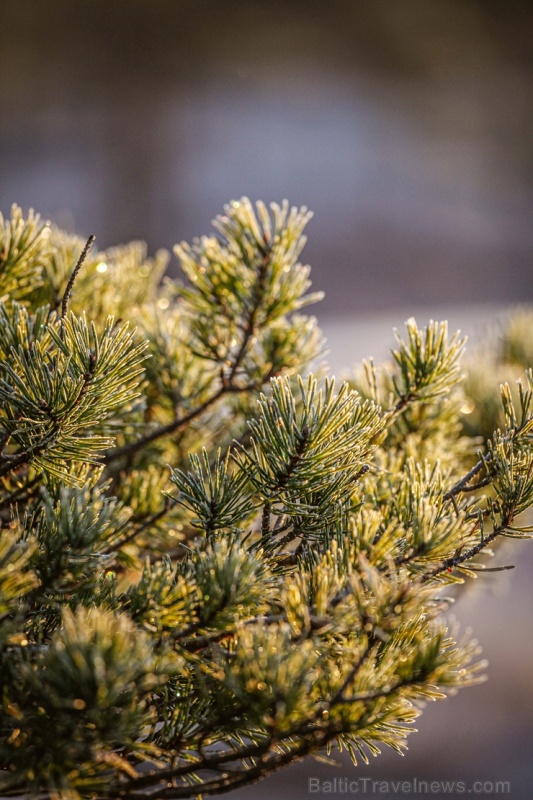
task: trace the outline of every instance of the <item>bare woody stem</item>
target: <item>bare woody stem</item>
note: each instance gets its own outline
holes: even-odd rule
[[[436,577],[440,574],[451,569],[458,566],[474,557],[488,546],[494,539],[503,534],[510,524],[510,520],[505,521],[488,535],[482,539],[473,547],[461,554],[447,559],[430,571],[426,573],[420,578],[420,582],[424,583]]]
[[[76,278],[85,260],[89,250],[95,239],[95,235],[90,235],[74,269],[72,272],[68,282],[62,299],[61,308],[61,315],[63,319],[66,315],[68,310],[68,305]]]
[[[483,468],[490,459],[490,454],[484,459],[479,460],[473,468],[447,492],[442,496],[445,501],[450,500],[462,492],[473,490],[473,487],[469,487],[470,482]]]
[[[227,387],[221,386],[216,392],[197,408],[182,417],[177,417],[173,420],[165,425],[161,426],[146,434],[134,441],[107,451],[104,460],[107,465],[125,456],[131,455],[162,436],[169,435],[185,427],[201,415],[222,396],[229,391]]]

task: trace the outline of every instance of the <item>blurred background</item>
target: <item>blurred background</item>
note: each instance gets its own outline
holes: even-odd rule
[[[315,312],[330,341],[332,366],[339,372],[363,356],[386,353],[391,328],[409,316],[443,318],[475,335],[509,304],[533,301],[533,272],[531,268],[533,187],[533,11],[519,0],[328,0],[114,0],[0,0],[0,209],[5,215],[14,201],[82,234],[96,233],[99,248],[136,238],[146,239],[151,251],[210,231],[210,221],[229,200],[243,196],[308,205],[315,213],[304,258],[312,264],[314,285],[328,294]],[[455,608],[458,617],[472,624],[490,661],[489,682],[426,710],[405,760],[391,753],[358,770],[342,759],[340,769],[306,761],[253,788],[253,797],[308,798],[308,776],[352,778],[511,781],[513,800],[533,797],[533,701],[530,676],[533,670],[533,547],[517,543],[500,553],[520,568],[480,579]],[[251,789],[234,796],[251,797]]]

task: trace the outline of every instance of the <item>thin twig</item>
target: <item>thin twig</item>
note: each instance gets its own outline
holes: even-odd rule
[[[431,571],[426,573],[420,578],[420,582],[424,583],[436,577],[443,572],[450,571],[454,568],[474,557],[491,543],[495,538],[503,533],[507,529],[510,524],[511,520],[505,520],[502,524],[495,529],[487,536],[481,539],[479,543],[460,555],[449,558],[445,560]]]
[[[466,488],[470,482],[483,468],[490,459],[490,453],[485,459],[480,459],[473,468],[448,491],[443,496],[444,501],[452,499],[456,495],[466,490]]]
[[[171,434],[186,426],[202,414],[215,402],[228,391],[227,387],[222,386],[202,404],[185,416],[176,418],[165,425],[161,426],[133,441],[122,446],[110,449],[105,453],[104,460],[107,465],[123,457],[134,453],[154,441],[163,436]]]
[[[168,497],[163,507],[160,511],[156,512],[147,518],[141,523],[130,533],[117,543],[113,543],[103,550],[104,555],[117,551],[132,541],[139,535],[165,516],[171,509],[175,505],[175,501],[171,501]]]
[[[363,652],[358,659],[356,663],[350,670],[342,684],[337,690],[330,701],[330,705],[334,705],[339,702],[343,702],[344,694],[349,685],[354,679],[362,666],[370,656],[372,652],[373,644],[369,636],[367,643]]]
[[[15,502],[28,499],[31,495],[31,490],[41,479],[43,473],[38,473],[37,475],[25,484],[19,487],[5,497],[0,500],[0,510],[11,505]],[[28,491],[28,494],[23,494]]]
[[[64,319],[68,310],[68,303],[72,292],[73,286],[80,269],[83,264],[91,246],[95,240],[95,236],[91,234],[88,239],[84,248],[73,271],[72,272],[68,282],[62,299],[61,308],[61,315]]]

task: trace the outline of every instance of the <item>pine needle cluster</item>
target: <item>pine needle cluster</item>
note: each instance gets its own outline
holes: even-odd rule
[[[477,643],[446,622],[446,588],[489,569],[486,559],[496,538],[531,536],[523,514],[533,503],[533,374],[526,370],[515,390],[502,386],[499,423],[492,431],[465,430],[461,359],[465,342],[439,322],[420,328],[410,319],[387,364],[366,363],[357,376],[342,384],[309,372],[325,346],[315,320],[301,311],[320,296],[309,292],[309,269],[299,263],[308,211],[241,200],[229,205],[215,223],[216,234],[175,247],[186,281],[163,278],[169,254],[148,258],[142,242],[99,252],[91,245],[14,207],[10,218],[0,220],[0,792],[4,797],[77,798],[185,798],[224,792],[250,783],[306,755],[346,749],[356,763],[388,746],[400,752],[424,704],[484,678]]]

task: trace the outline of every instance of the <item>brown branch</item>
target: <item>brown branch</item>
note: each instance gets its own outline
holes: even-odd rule
[[[420,578],[420,582],[424,583],[434,578],[443,572],[450,571],[454,568],[474,557],[488,546],[495,538],[504,533],[511,523],[512,519],[507,519],[501,525],[496,528],[487,536],[482,538],[479,543],[460,555],[448,558],[432,570],[426,573]]]
[[[55,427],[53,431],[46,436],[45,439],[37,444],[11,456],[4,455],[3,460],[7,462],[2,466],[0,466],[0,478],[16,469],[22,465],[28,463],[46,449],[50,439],[57,435],[57,427]]]
[[[309,428],[307,424],[303,426],[301,433],[298,435],[298,441],[294,452],[291,456],[285,469],[276,475],[277,483],[272,491],[271,496],[277,492],[285,488],[286,485],[302,458],[309,439]]]
[[[136,780],[129,781],[126,788],[116,790],[108,796],[122,797],[126,800],[137,798],[184,798],[191,797],[198,793],[202,794],[224,793],[237,788],[241,785],[248,785],[315,750],[320,749],[341,732],[336,724],[329,724],[324,728],[313,723],[308,738],[289,744],[290,734],[282,738],[289,748],[285,752],[273,751],[273,747],[281,743],[271,734],[265,743],[248,745],[238,750],[207,756],[197,762],[163,770],[153,775],[146,775]],[[257,758],[259,760],[249,768],[236,772],[226,769],[224,775],[204,782],[191,785],[168,786],[168,781],[200,771],[218,771],[223,764]],[[145,791],[161,781],[167,782],[167,788],[155,787],[151,793]]]
[[[222,396],[229,391],[228,387],[222,386],[202,404],[188,414],[182,417],[178,417],[165,425],[159,427],[137,439],[120,447],[109,449],[104,456],[104,463],[107,465],[125,456],[133,454],[152,442],[165,435],[169,435],[186,426],[200,416]]]
[[[84,248],[71,274],[64,293],[61,304],[61,315],[63,319],[66,315],[68,310],[68,305],[76,278],[84,262],[90,248],[95,239],[95,235],[90,235]]]
[[[451,499],[462,492],[473,490],[467,488],[470,482],[483,468],[490,459],[490,454],[484,459],[480,459],[472,469],[462,478],[448,491],[442,496],[445,501]]]
[[[0,500],[0,509],[6,508],[15,502],[19,502],[22,500],[27,500],[31,495],[31,489],[40,482],[41,476],[41,472],[25,484],[19,487]]]
[[[164,506],[160,511],[156,512],[147,518],[142,522],[131,532],[121,540],[119,542],[111,544],[103,550],[103,554],[108,554],[120,549],[132,541],[138,536],[167,514],[176,503],[169,498],[166,498]]]
[[[331,699],[330,704],[332,706],[339,702],[343,702],[344,693],[350,684],[355,678],[360,668],[368,659],[372,652],[373,643],[369,635],[367,643],[363,652],[356,663],[351,669],[343,682]]]
[[[411,392],[406,395],[401,395],[400,398],[393,408],[386,412],[392,416],[392,417],[397,415],[407,408],[411,403],[418,399],[419,399],[417,393]]]

